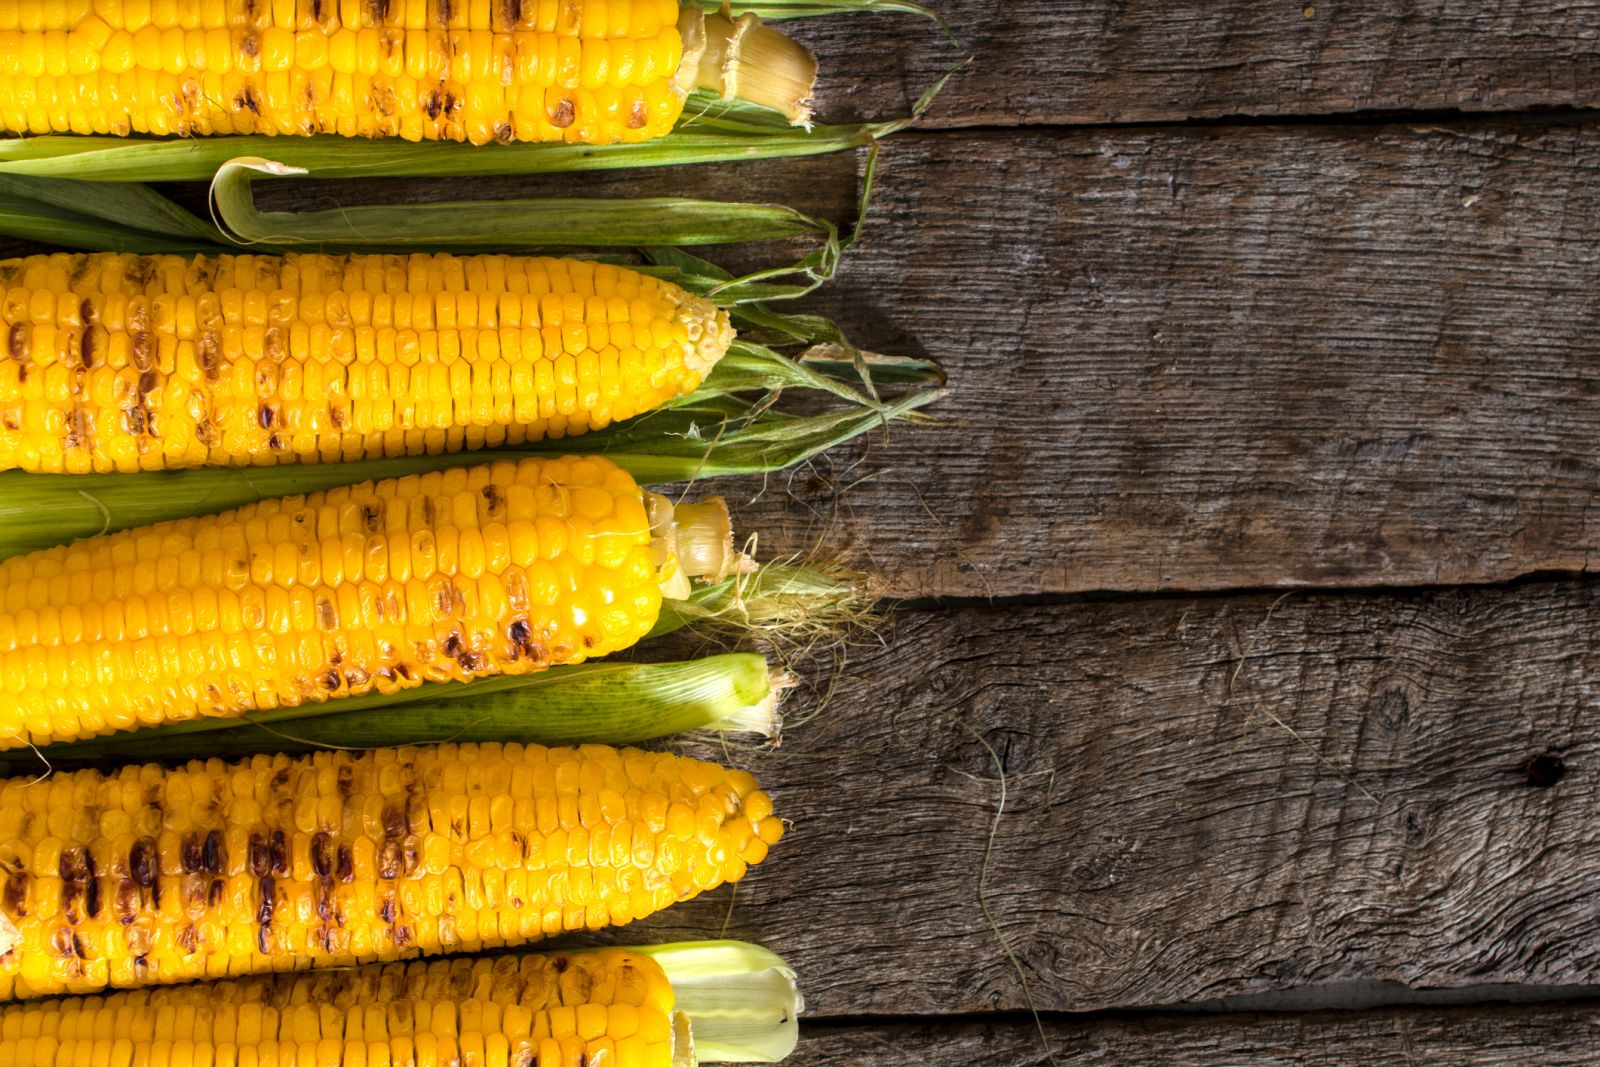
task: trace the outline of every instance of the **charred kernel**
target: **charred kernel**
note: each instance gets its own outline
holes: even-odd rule
[[[156,847],[154,842],[146,839],[142,839],[135,842],[130,849],[128,864],[130,876],[137,885],[147,888],[155,884],[158,872]]]
[[[184,835],[180,847],[180,862],[184,871],[194,873],[201,871],[204,867],[204,838],[197,832]]]
[[[324,831],[319,831],[311,838],[310,851],[312,867],[317,876],[326,877],[332,873],[334,866],[334,850],[330,835]]]

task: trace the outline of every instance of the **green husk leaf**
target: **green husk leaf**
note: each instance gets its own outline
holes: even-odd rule
[[[664,970],[675,994],[675,1010],[688,1017],[692,1034],[696,1061],[703,1063],[774,1063],[791,1054],[798,1043],[798,1017],[806,1007],[793,970],[780,956],[753,944],[726,940],[628,947],[628,951],[652,958]]]
[[[329,135],[310,137],[225,136],[187,139],[124,138],[58,135],[0,140],[0,173],[101,182],[209,181],[226,161],[241,156],[262,156],[316,173],[320,178],[405,177],[427,178],[564,173],[796,157],[848,151],[905,128],[913,118],[859,124],[815,125],[810,132],[791,126],[777,114],[702,95],[692,97],[678,128],[667,136],[643,143],[599,146],[557,143],[525,143],[477,146],[450,142],[409,142],[399,139],[359,140]]]
[[[211,186],[212,211],[229,240],[242,245],[263,243],[286,247],[505,249],[723,244],[782,238],[811,233],[827,236],[834,227],[782,205],[716,202],[677,198],[605,200],[581,198],[449,202],[399,205],[357,205],[298,212],[260,212],[254,206],[250,183],[260,176],[302,176],[308,171],[257,157],[239,157],[222,164]]]
[[[242,757],[264,751],[296,753],[331,748],[363,748],[444,742],[494,741],[548,744],[631,744],[698,730],[750,733],[775,738],[779,727],[777,704],[781,685],[775,686],[764,656],[736,652],[693,661],[653,664],[599,662],[555,667],[532,675],[480,679],[469,683],[430,683],[389,695],[375,693],[228,718],[202,718],[41,749],[50,766],[60,768],[96,763]],[[32,751],[0,753],[0,775],[38,774],[43,765]]]
[[[797,0],[746,0],[730,4],[732,14],[754,13],[765,19],[775,20],[816,17],[855,13],[900,13],[916,15],[930,19],[942,27],[947,24],[941,15],[921,5],[904,0]],[[722,0],[701,0],[702,5],[713,10],[721,7]]]

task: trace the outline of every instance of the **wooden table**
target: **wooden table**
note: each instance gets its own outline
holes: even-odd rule
[[[648,936],[728,934],[764,941],[795,961],[809,1001],[798,1064],[1045,1064],[1044,1037],[1059,1064],[1593,1064],[1600,1014],[1587,1002],[1600,978],[1600,591],[1585,575],[1600,541],[1600,127],[1600,11],[1546,0],[1388,4],[1230,0],[944,0],[942,7],[973,58],[917,130],[887,143],[872,219],[820,306],[842,317],[862,345],[938,357],[952,378],[939,429],[903,429],[736,496],[747,524],[782,529],[772,551],[826,544],[882,571],[901,600],[883,647],[856,648],[828,706],[774,751],[737,757],[771,783],[792,835],[740,889],[660,916]],[[824,113],[891,114],[962,54],[907,17],[808,26],[829,69]],[[848,214],[851,162],[834,159],[777,165],[712,186]]]
[[[896,604],[878,642],[854,648],[825,707],[772,750],[721,753],[759,773],[794,827],[747,881],[619,932],[618,941],[733,935],[766,943],[794,961],[809,1001],[797,1065],[953,1065],[1074,1064],[1590,1064],[1599,1033],[1600,848],[1600,589],[1585,576],[1600,541],[1600,111],[1600,10],[1554,1],[942,0],[964,52],[912,17],[886,15],[806,24],[825,62],[824,116],[893,115],[964,54],[974,56],[917,129],[889,141],[872,215],[838,279],[812,305],[838,316],[863,346],[935,356],[951,373],[941,427],[896,427],[784,477],[724,486],[768,555],[818,548],[880,571]],[[832,158],[582,179],[580,185],[776,200],[847,219],[860,160]],[[417,198],[539,191],[550,183],[499,179],[407,185]],[[302,201],[312,186],[284,186],[262,202]]]

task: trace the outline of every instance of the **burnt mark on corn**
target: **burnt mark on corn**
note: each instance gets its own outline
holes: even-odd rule
[[[194,924],[188,923],[178,932],[176,940],[186,953],[192,954],[196,951],[198,944],[198,934]]]
[[[452,0],[436,0],[437,20],[442,27],[449,24],[453,14]]]
[[[52,933],[50,939],[50,947],[54,955],[65,959],[69,959],[75,956],[74,936],[71,928],[62,926],[55,929]]]
[[[131,925],[138,916],[140,893],[138,886],[130,879],[123,878],[119,880],[113,896],[113,910],[119,924],[124,926]]]
[[[81,883],[87,881],[93,872],[92,857],[86,848],[69,848],[62,851],[58,863],[59,876],[65,883]]]
[[[522,21],[522,7],[521,0],[499,0],[499,5],[501,17],[506,29],[509,29]]]
[[[336,776],[336,792],[342,801],[348,801],[353,793],[353,768],[348,764],[343,764],[338,769]]]
[[[314,871],[320,877],[327,877],[333,872],[334,858],[334,849],[330,835],[325,831],[319,831],[311,838],[310,849],[310,857]]]
[[[345,413],[342,408],[334,406],[330,406],[329,411],[329,417],[330,423],[335,429],[339,429],[344,426],[346,419]]]
[[[136,368],[142,372],[150,369],[154,366],[152,352],[154,345],[152,336],[146,331],[141,330],[134,333],[130,342],[130,357]]]
[[[382,921],[387,924],[393,924],[397,916],[397,909],[393,896],[386,896],[381,905],[379,911],[379,916]]]
[[[260,832],[252,831],[249,836],[247,848],[249,870],[258,879],[266,878],[271,873],[271,849],[266,839]]]
[[[569,966],[570,962],[568,958],[564,956],[556,956],[552,961],[552,965],[554,969],[558,974],[565,973]]]
[[[3,886],[0,890],[0,908],[13,917],[20,918],[28,916],[26,902],[30,875],[25,871],[20,870],[8,874]]]
[[[275,879],[269,875],[258,877],[258,885],[260,897],[256,918],[259,925],[265,930],[272,922],[275,906]]]
[[[289,863],[288,848],[284,831],[274,829],[271,840],[271,866],[274,874],[286,874],[289,870]]]
[[[260,56],[260,41],[258,33],[252,28],[243,34],[240,43],[240,50],[245,57],[254,58]],[[253,92],[247,88],[241,95],[253,96]],[[250,109],[260,114],[259,108],[252,103]]]
[[[268,404],[262,404],[258,406],[258,422],[261,429],[271,429],[274,423],[276,415],[274,408]]]
[[[383,810],[381,819],[386,839],[392,840],[404,837],[409,829],[403,806],[389,803]]]
[[[498,516],[503,512],[504,502],[504,495],[502,491],[497,485],[491,483],[485,485],[480,492],[485,503],[487,514],[491,516]]]
[[[281,451],[286,447],[281,435],[274,433],[268,437],[267,444],[270,451]]]
[[[404,948],[412,942],[413,936],[411,929],[407,926],[400,925],[392,928],[391,936],[394,945],[398,948]]]
[[[234,97],[234,111],[248,110],[258,117],[262,113],[260,103],[253,87],[247,86]],[[247,54],[255,54],[250,51],[250,44],[254,41],[253,34],[245,37],[245,50]]]
[[[97,365],[103,330],[86,320],[80,336],[79,347],[79,362],[81,370],[91,370]]]
[[[370,502],[363,505],[361,509],[361,518],[363,525],[368,533],[376,533],[380,531],[383,515],[383,506],[376,502]]]
[[[211,881],[206,898],[207,906],[214,909],[220,905],[224,889],[224,883],[222,879],[218,878]]]
[[[204,868],[207,872],[214,874],[222,874],[226,863],[226,849],[223,833],[219,830],[213,829],[205,836],[202,852],[202,860]]]
[[[342,677],[337,670],[330,668],[323,676],[322,682],[323,686],[331,692],[338,690],[343,681]]]
[[[142,372],[138,381],[138,393],[147,395],[155,391],[159,383],[159,377],[153,369]]]
[[[404,856],[399,842],[392,839],[385,841],[380,849],[378,859],[378,876],[385,880],[392,880],[399,877],[403,869],[404,863]]]
[[[388,20],[390,8],[390,0],[366,0],[365,6],[370,20],[377,23],[382,23]]]
[[[323,878],[316,883],[316,913],[324,923],[333,922],[335,915],[333,899],[334,889],[331,879]]]
[[[335,875],[340,882],[347,884],[353,881],[353,855],[350,846],[341,844],[337,849]]]
[[[511,124],[505,120],[501,120],[496,123],[494,127],[494,138],[497,143],[502,144],[511,144],[515,139],[515,135],[514,130]]]
[[[157,277],[158,267],[156,263],[150,256],[133,256],[129,260],[125,270],[125,278],[135,287],[141,289],[148,288]]]
[[[129,874],[134,883],[146,889],[155,885],[158,872],[157,855],[155,842],[148,839],[140,839],[131,846],[128,861]]]
[[[443,108],[443,97],[439,89],[434,89],[428,95],[424,102],[424,110],[430,120],[437,120]]]
[[[204,840],[197,832],[192,832],[185,835],[180,842],[180,863],[185,873],[198,873],[203,869],[204,861]]]
[[[7,336],[7,351],[12,359],[19,362],[25,361],[27,357],[27,329],[25,325],[18,323],[9,328]]]
[[[634,101],[625,125],[631,129],[640,129],[648,124],[648,115],[645,102],[641,99]]]
[[[562,98],[557,104],[549,118],[552,125],[558,128],[565,128],[571,126],[575,120],[575,107],[573,101],[569,98]]]
[[[197,356],[207,381],[216,382],[220,375],[220,342],[216,332],[207,329],[201,333],[197,346]]]

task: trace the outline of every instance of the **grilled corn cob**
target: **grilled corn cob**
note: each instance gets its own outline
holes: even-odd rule
[[[705,16],[695,0],[612,0],[141,0],[10,0],[0,6],[0,124],[17,133],[174,134],[331,134],[402,137],[408,140],[620,142],[646,141],[670,131],[695,86],[778,109],[802,123],[817,65],[807,50],[749,17]]]
[[[770,801],[748,774],[675,755],[596,746],[571,748],[487,744],[259,757],[238,763],[194,762],[173,771],[151,765],[0,781],[0,999],[371,961],[519,943],[564,931],[625,923],[744,875],[782,835]]]
[[[283,1062],[285,1053],[316,1067],[460,1062],[491,1066],[591,1063],[599,1067],[665,1067],[690,1061],[674,1030],[693,1022],[676,1014],[673,989],[660,965],[646,956],[610,949],[549,956],[534,954],[389,965],[310,975],[276,976],[14,1005],[0,1010],[0,1067],[78,1062],[237,1065],[243,1062]]]
[[[494,255],[319,255],[186,257],[63,253],[0,261],[0,469],[75,473],[365,458],[459,450],[579,434],[649,410],[697,387],[734,338],[727,315],[702,298],[634,270],[586,261]]]
[[[605,458],[565,458],[455,468],[253,504],[225,513],[131,529],[0,561],[0,749],[69,739],[202,715],[225,715],[442,681],[527,672],[610,654],[641,639],[655,623],[665,590],[683,596],[691,576],[719,577],[740,565],[721,500],[675,507],[640,488],[629,474]]]
[[[672,944],[639,949],[612,948],[547,955],[527,954],[390,964],[316,973],[254,977],[0,1006],[0,1067],[70,1064],[234,1067],[294,1063],[330,1067],[466,1063],[481,1067],[579,1067],[686,1067],[699,1062],[776,1062],[793,1050],[798,1038],[796,1017],[805,1004],[783,959],[754,945],[725,941]]]

